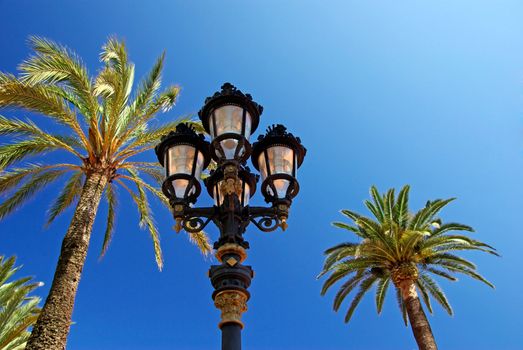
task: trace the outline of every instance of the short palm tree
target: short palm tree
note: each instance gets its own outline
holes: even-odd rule
[[[36,320],[40,311],[38,307],[40,299],[34,296],[27,296],[41,284],[32,282],[30,277],[11,280],[10,279],[21,267],[15,267],[15,258],[13,257],[6,259],[0,255],[0,350],[21,350],[25,348],[26,342],[30,335],[28,328],[32,326]]]
[[[174,128],[181,120],[156,125],[155,118],[159,113],[167,111],[175,104],[179,91],[178,86],[172,86],[159,93],[164,56],[160,56],[149,73],[133,94],[134,66],[129,60],[124,43],[111,37],[103,47],[100,56],[103,66],[96,77],[92,78],[81,60],[71,50],[47,39],[32,36],[30,42],[35,54],[19,65],[19,77],[10,74],[0,73],[0,107],[23,110],[45,117],[58,124],[57,133],[45,131],[32,121],[0,116],[0,135],[9,137],[9,142],[0,146],[0,195],[8,196],[0,205],[0,219],[11,213],[48,184],[67,176],[62,189],[49,211],[48,224],[70,206],[76,204],[72,220],[64,239],[50,292],[27,345],[27,349],[64,349],[69,330],[76,292],[88,249],[92,227],[103,193],[108,203],[107,225],[102,250],[103,256],[111,239],[118,200],[116,187],[120,186],[128,192],[138,211],[140,225],[148,230],[152,239],[157,264],[161,270],[162,260],[158,232],[152,217],[148,199],[148,192],[168,205],[166,199],[158,188],[164,173],[156,163],[136,160],[136,156],[153,148],[159,137]],[[41,156],[51,151],[62,151],[72,156],[72,162],[51,164],[31,163],[19,164],[31,156]],[[202,251],[207,252],[211,249],[205,234],[199,233],[189,237]],[[154,180],[152,184],[141,177],[142,173]]]
[[[348,322],[363,296],[376,284],[375,298],[378,314],[382,309],[384,299],[391,282],[395,289],[398,303],[406,325],[408,316],[415,338],[420,349],[437,349],[434,337],[418,296],[420,294],[428,310],[432,313],[431,297],[443,307],[450,315],[453,311],[445,295],[431,275],[435,275],[453,281],[457,280],[454,274],[459,273],[469,276],[493,287],[493,285],[476,272],[476,265],[454,253],[461,251],[475,250],[497,255],[493,247],[463,235],[451,231],[474,231],[471,227],[457,223],[442,224],[437,216],[441,209],[454,199],[428,201],[426,206],[414,214],[409,213],[409,186],[404,186],[396,198],[393,188],[382,196],[374,186],[371,190],[372,201],[366,200],[365,204],[375,218],[369,218],[348,210],[341,210],[342,214],[354,221],[355,225],[338,222],[333,223],[337,227],[348,230],[360,237],[361,241],[357,243],[342,243],[325,251],[326,257],[325,265],[319,277],[330,273],[320,294],[324,295],[337,281],[344,280],[334,299],[334,310],[338,311],[343,301],[352,291],[357,289],[345,317],[345,322]]]

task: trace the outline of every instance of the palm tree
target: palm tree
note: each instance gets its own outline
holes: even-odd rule
[[[41,300],[37,297],[27,295],[42,284],[32,282],[30,277],[8,281],[21,267],[14,267],[15,263],[15,257],[7,259],[0,255],[0,350],[21,350],[25,348],[26,342],[30,334],[27,329],[34,324],[40,311],[38,304]]]
[[[59,125],[59,134],[45,131],[31,120],[0,117],[0,135],[10,136],[10,142],[0,146],[0,194],[9,195],[0,206],[0,219],[11,213],[48,184],[68,175],[62,190],[49,210],[48,224],[70,206],[76,204],[72,220],[63,241],[52,285],[43,309],[28,342],[27,349],[61,350],[65,348],[76,293],[87,252],[93,224],[103,193],[108,204],[107,223],[101,256],[105,253],[111,239],[118,200],[116,187],[120,186],[129,193],[138,211],[140,225],[148,230],[152,239],[157,265],[162,269],[162,259],[158,232],[149,207],[148,192],[168,205],[157,184],[164,177],[161,168],[154,162],[137,161],[134,157],[153,148],[159,137],[174,128],[183,119],[158,125],[153,122],[159,113],[167,111],[174,105],[180,90],[178,86],[172,86],[160,93],[161,73],[164,61],[164,53],[159,57],[150,72],[141,83],[133,95],[134,65],[129,61],[125,44],[111,37],[102,48],[100,56],[103,67],[97,76],[92,79],[79,57],[67,48],[45,38],[33,37],[29,40],[35,54],[19,65],[20,76],[0,73],[0,108],[11,108],[28,111],[48,118]],[[38,156],[51,151],[63,151],[73,157],[72,163],[47,164],[33,163],[18,164],[31,156]],[[205,253],[211,249],[205,234],[199,233],[189,237]],[[140,175],[145,174],[155,181],[153,186]]]
[[[352,300],[345,317],[345,322],[348,322],[363,296],[376,284],[375,298],[378,315],[382,310],[383,302],[391,282],[395,289],[398,303],[406,325],[408,316],[415,339],[420,349],[437,349],[434,337],[418,296],[418,291],[428,310],[432,313],[431,297],[438,302],[451,316],[453,311],[444,293],[431,275],[435,275],[451,281],[457,280],[454,274],[458,273],[466,275],[493,287],[493,285],[476,272],[476,267],[473,263],[453,253],[460,251],[475,250],[497,255],[493,247],[453,231],[463,231],[474,232],[471,227],[457,223],[442,224],[437,216],[441,209],[455,199],[428,201],[425,207],[414,214],[409,213],[408,203],[409,197],[409,186],[404,186],[396,199],[394,188],[382,196],[374,186],[370,190],[372,201],[366,200],[365,204],[375,218],[369,218],[348,210],[341,210],[342,214],[354,221],[355,226],[335,221],[334,226],[350,231],[360,237],[361,241],[357,243],[342,243],[326,250],[326,258],[323,270],[318,277],[329,274],[320,294],[324,295],[332,285],[345,278],[334,299],[333,309],[338,311],[343,301],[353,290],[358,289]]]

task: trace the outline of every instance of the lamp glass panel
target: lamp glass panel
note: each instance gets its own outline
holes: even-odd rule
[[[243,115],[244,111],[241,107],[233,105],[224,105],[214,110],[211,116],[210,125],[210,131],[213,139],[216,137],[226,133],[234,133],[240,135],[242,134]],[[233,159],[239,141],[232,139],[226,139],[220,142],[225,154],[226,159]],[[244,135],[247,140],[249,139],[251,131],[251,115],[246,111],[245,120],[245,126]],[[244,148],[239,153],[240,156],[244,153]]]
[[[197,182],[201,174],[204,162],[204,158],[202,153],[196,150],[195,146],[187,145],[176,145],[169,148],[166,157],[168,157],[165,163],[168,164],[167,172],[167,176],[178,174],[182,174],[193,175]],[[177,198],[183,198],[186,189],[189,184],[189,180],[185,179],[177,179],[172,181],[172,182]],[[194,170],[194,174],[192,174],[195,156],[195,152],[198,152],[196,160],[196,165]],[[195,189],[191,188],[189,195],[193,193]]]
[[[217,207],[223,204],[225,197],[221,190],[221,185],[223,182],[223,180],[218,182],[218,183],[214,188],[214,193],[213,195],[214,199],[214,203]],[[243,200],[243,205],[246,206],[249,204],[250,194],[251,193],[249,185],[245,182],[244,187],[245,189],[242,194]],[[219,199],[219,204],[218,201],[218,197]]]
[[[265,153],[263,152],[259,155],[258,162],[262,178],[262,181],[266,179],[268,175],[281,174],[287,174],[293,176],[294,160],[295,158],[293,149],[283,146],[271,146],[266,151],[269,164],[266,164]],[[288,179],[275,179],[273,182],[277,192],[276,194],[278,198],[284,198],[287,190],[290,184]],[[275,195],[269,186],[268,191],[270,195]]]

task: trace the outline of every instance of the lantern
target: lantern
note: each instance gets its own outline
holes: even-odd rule
[[[237,160],[242,161],[246,159],[250,156],[250,148],[249,139],[252,133],[256,130],[263,107],[254,102],[250,94],[244,94],[230,83],[225,83],[222,87],[220,92],[216,92],[213,96],[206,99],[205,104],[198,114],[206,131],[211,136],[212,150],[211,157],[217,161],[222,160]]]
[[[173,202],[195,203],[201,191],[201,187],[199,181],[202,171],[208,166],[210,161],[209,150],[209,143],[205,141],[203,134],[197,134],[189,124],[182,123],[177,125],[176,131],[172,131],[167,135],[162,138],[161,143],[156,146],[155,151],[159,161],[165,169],[166,178],[162,186],[163,193]]]
[[[299,185],[297,181],[297,170],[301,165],[307,150],[301,144],[301,140],[290,133],[288,133],[283,125],[279,124],[268,128],[266,135],[259,136],[258,140],[253,146],[252,157],[252,161],[255,168],[260,171],[262,179],[261,191],[267,202],[274,202],[284,200],[291,201],[297,194],[299,190]]]

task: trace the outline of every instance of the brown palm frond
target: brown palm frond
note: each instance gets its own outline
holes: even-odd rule
[[[208,236],[205,232],[201,231],[193,233],[188,233],[189,241],[197,246],[203,255],[206,256],[210,255],[213,251],[213,247]]]

